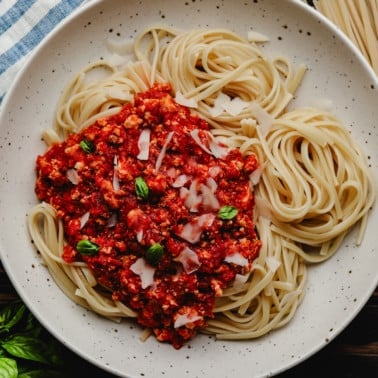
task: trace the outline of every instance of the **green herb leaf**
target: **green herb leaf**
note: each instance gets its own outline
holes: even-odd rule
[[[2,333],[0,333],[0,378],[3,377],[35,378],[40,377],[62,377],[71,376],[71,374],[67,374],[66,370],[68,366],[66,359],[66,352],[62,345],[48,334],[33,315],[21,301],[16,301],[1,309],[0,314],[0,327],[2,327]]]
[[[95,145],[90,141],[85,139],[80,142],[80,146],[84,152],[89,153],[91,153],[95,151]]]
[[[14,357],[21,358],[46,364],[50,363],[46,357],[45,357],[48,352],[47,346],[42,340],[31,337],[19,335],[15,335],[7,340],[2,342],[1,345],[8,353]]]
[[[226,205],[222,207],[221,207],[218,212],[218,217],[224,220],[230,220],[234,218],[238,213],[238,209],[235,207],[230,205]]]
[[[100,248],[96,243],[84,239],[80,241],[77,244],[76,248],[79,253],[85,255],[96,255]]]
[[[2,357],[1,359],[0,357],[0,377],[15,378],[19,377],[18,376],[18,371],[17,364],[16,360],[10,358],[6,358]]]
[[[148,262],[150,264],[154,266],[158,264],[160,261],[164,253],[164,248],[158,243],[154,243],[156,244],[151,245],[147,251],[146,255],[146,259]]]
[[[21,320],[26,309],[25,305],[21,302],[16,302],[14,303],[9,305],[4,308],[0,313],[0,332],[3,331],[9,332],[11,328],[15,326]]]
[[[148,197],[149,193],[149,189],[147,184],[143,178],[141,177],[137,177],[135,181],[135,191],[138,197],[145,199]]]

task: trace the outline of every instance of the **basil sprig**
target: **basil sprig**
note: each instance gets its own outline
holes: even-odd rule
[[[222,207],[221,207],[218,212],[218,217],[223,220],[230,220],[234,218],[238,213],[238,209],[235,207],[230,205],[226,205]]]
[[[147,251],[146,254],[146,259],[150,265],[156,266],[160,261],[164,253],[164,248],[158,243],[154,243],[156,244],[151,245]]]
[[[149,193],[149,189],[147,184],[145,180],[141,177],[137,177],[135,181],[135,192],[137,196],[143,199],[145,199],[148,197]]]
[[[80,142],[80,146],[84,152],[89,153],[91,153],[95,151],[95,145],[90,141],[85,139]]]
[[[63,370],[67,364],[69,356],[60,344],[47,333],[31,313],[21,301],[14,301],[0,310],[0,376],[13,378],[22,377],[62,377],[71,376],[71,372],[66,372]]]
[[[97,254],[98,250],[99,252],[100,247],[99,245],[95,243],[85,239],[78,241],[76,248],[79,253],[83,255],[87,255],[91,256]]]

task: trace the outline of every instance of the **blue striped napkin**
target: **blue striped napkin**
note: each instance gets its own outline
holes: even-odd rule
[[[89,0],[0,0],[0,105],[7,90],[10,86],[16,74],[21,68],[32,51],[57,24],[66,17],[80,5]]]

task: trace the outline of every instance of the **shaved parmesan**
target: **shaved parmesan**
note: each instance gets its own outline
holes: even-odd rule
[[[209,154],[221,159],[226,157],[230,150],[229,147],[223,146],[218,143],[210,132],[204,131],[209,147],[206,146],[204,142],[200,139],[199,132],[201,130],[195,129],[190,132],[190,134],[193,139],[203,150]]]
[[[190,132],[190,134],[194,141],[206,152],[211,155],[212,155],[212,153],[208,147],[203,143],[199,136],[199,129],[195,129]]]
[[[189,193],[189,190],[185,187],[181,187],[180,190],[180,198],[185,200],[187,197]]]
[[[263,136],[267,135],[273,123],[274,119],[270,114],[257,103],[253,102],[251,106],[251,109],[254,116],[257,121]]]
[[[180,198],[184,199],[184,205],[188,208],[190,212],[198,212],[200,204],[206,210],[211,211],[215,211],[219,209],[220,205],[215,193],[218,185],[215,180],[211,177],[207,179],[206,184],[202,184],[198,185],[198,180],[192,181],[189,189],[182,186],[191,178],[184,175],[179,176],[173,185],[175,187],[180,187]]]
[[[119,66],[117,67],[124,66],[129,60],[129,58],[125,56],[120,55],[116,53],[113,53],[106,57],[106,59],[107,63],[111,64],[113,66]]]
[[[76,170],[74,169],[68,169],[66,175],[69,181],[74,185],[78,185],[79,181],[80,183],[80,178]]]
[[[214,193],[214,190],[208,186],[201,183],[200,187],[202,194],[203,200],[202,198],[202,203],[205,209],[207,210],[211,210],[215,211],[219,209],[220,205],[218,200]]]
[[[198,270],[201,265],[201,264],[195,251],[186,246],[174,260],[181,263],[182,264],[184,269],[187,274],[190,274],[197,270]]]
[[[215,215],[211,213],[207,213],[198,217],[192,221],[184,225],[181,231],[178,236],[192,244],[197,243],[200,239],[203,231],[207,228],[211,226],[215,218]]]
[[[209,173],[212,178],[214,178],[221,172],[221,168],[218,166],[214,166],[210,168],[209,169]]]
[[[203,319],[203,317],[198,315],[184,314],[179,314],[174,323],[174,328],[178,328],[194,322]]]
[[[141,230],[137,231],[136,236],[138,242],[140,243],[143,240],[144,232],[142,228]]]
[[[210,148],[212,152],[213,155],[217,158],[224,159],[228,154],[230,150],[230,148],[226,146],[223,146],[216,141],[214,137],[211,133],[208,133],[208,134],[210,138]]]
[[[184,174],[177,176],[177,177],[173,183],[172,182],[172,187],[177,188],[179,188],[183,186],[190,180],[190,176]]]
[[[234,289],[235,288],[238,288],[247,282],[248,278],[249,278],[249,274],[244,275],[238,274],[236,274],[235,277],[233,284]]]
[[[147,264],[144,258],[138,258],[135,263],[134,263],[130,266],[130,270],[141,278],[141,285],[142,289],[144,289],[148,287],[153,285],[154,281],[153,277],[156,269]]]
[[[120,189],[120,185],[118,177],[118,172],[117,166],[118,168],[118,157],[116,154],[114,157],[113,163],[114,169],[113,174],[113,178],[112,185],[115,192],[119,191]]]
[[[187,99],[181,92],[177,91],[176,93],[175,100],[178,104],[188,107],[193,108],[197,108],[198,106],[198,105],[197,101],[191,98],[192,99]]]
[[[249,103],[243,100],[239,97],[232,98],[224,93],[220,92],[215,100],[212,108],[210,108],[210,112],[211,116],[216,117],[220,115],[225,112],[232,116],[236,116],[240,114],[247,106],[248,108]]]
[[[84,213],[80,219],[80,229],[82,229],[85,225],[89,219],[90,215],[90,214],[91,213],[88,212]]]
[[[121,40],[107,39],[106,43],[108,48],[110,52],[116,53],[120,55],[128,54],[132,54],[133,52],[134,41],[131,39],[127,40],[123,39]]]
[[[198,219],[198,223],[200,227],[202,227],[206,228],[211,227],[216,216],[214,215],[216,214],[209,213],[205,213],[207,214],[202,214]]]
[[[173,136],[174,132],[172,130],[167,136],[167,137],[163,146],[159,154],[155,164],[155,170],[157,171],[159,170],[166,152],[166,150]]]
[[[224,260],[226,262],[235,264],[241,266],[247,266],[249,263],[248,259],[243,256],[239,253],[238,252],[231,255],[226,256]]]
[[[261,176],[263,172],[264,167],[261,163],[250,175],[249,178],[252,185],[254,186],[258,184],[260,180]]]
[[[239,97],[236,97],[231,100],[227,102],[223,105],[225,111],[229,114],[233,116],[236,116],[240,114],[249,104],[249,103],[243,100]]]
[[[267,42],[270,40],[267,36],[261,33],[251,30],[248,32],[247,38],[249,42],[259,42],[257,43]]]
[[[220,92],[214,102],[214,104],[212,108],[210,108],[210,112],[211,116],[216,117],[220,115],[224,112],[224,103],[225,103],[230,100],[230,97],[225,94],[222,92]]]
[[[198,212],[198,208],[201,203],[202,203],[202,195],[198,193],[198,181],[194,180],[191,184],[188,191],[187,190],[187,195],[185,198],[185,203],[184,201],[185,206],[189,209],[190,212]],[[184,191],[179,192],[184,194]]]
[[[139,152],[137,156],[137,159],[142,160],[148,160],[149,156],[150,136],[151,130],[149,129],[143,129],[141,133],[140,134],[137,145],[139,150]]]
[[[218,185],[215,180],[211,177],[207,179],[206,184],[210,190],[211,190],[214,194],[217,189]]]

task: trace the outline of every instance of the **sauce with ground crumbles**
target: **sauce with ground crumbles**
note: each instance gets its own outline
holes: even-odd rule
[[[233,284],[236,274],[245,274],[251,270],[252,262],[258,255],[261,243],[255,233],[253,218],[254,197],[249,178],[258,165],[255,155],[243,157],[238,149],[229,149],[215,141],[209,131],[208,123],[174,101],[169,84],[155,84],[152,88],[135,96],[133,102],[126,104],[118,114],[97,120],[94,124],[68,137],[66,141],[53,145],[42,155],[37,158],[36,167],[37,173],[36,192],[39,199],[52,205],[63,223],[66,241],[63,257],[66,262],[84,261],[93,272],[99,284],[111,291],[113,299],[124,303],[136,312],[138,323],[150,329],[159,341],[169,342],[177,349],[206,326],[207,319],[212,318],[215,297],[222,295],[223,289]]]

